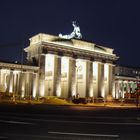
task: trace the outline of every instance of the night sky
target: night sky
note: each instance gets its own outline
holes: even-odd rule
[[[60,33],[64,34],[68,34],[72,32],[73,28],[71,22],[76,20],[81,28],[81,32],[83,36],[83,40],[89,41],[104,46],[114,49],[114,53],[121,58],[117,62],[117,64],[131,66],[140,67],[140,47],[139,43],[140,39],[140,0],[1,0],[0,3],[0,60],[15,61],[21,61],[21,50],[29,45],[29,38],[36,34],[41,33],[56,35]]]

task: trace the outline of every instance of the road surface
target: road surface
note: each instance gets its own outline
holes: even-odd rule
[[[132,109],[128,108],[118,108],[98,107],[66,106],[60,106],[38,105],[12,105],[0,104],[0,140],[140,140],[140,108],[134,108]]]

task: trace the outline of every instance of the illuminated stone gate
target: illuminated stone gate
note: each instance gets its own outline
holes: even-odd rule
[[[114,67],[113,62],[119,58],[113,53],[113,49],[108,48],[97,45],[93,43],[88,42],[74,39],[66,39],[46,34],[39,34],[30,38],[30,46],[24,49],[27,53],[27,59],[31,65],[34,65],[40,67],[39,72],[39,77],[38,88],[39,96],[43,97],[44,96],[56,96],[64,98],[67,98],[72,96],[76,96],[77,93],[81,97],[92,97],[94,98],[107,96],[108,94],[112,94],[112,89],[113,71]]]

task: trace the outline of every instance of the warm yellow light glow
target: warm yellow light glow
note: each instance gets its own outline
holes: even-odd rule
[[[22,99],[25,95],[25,86],[26,85],[22,84],[21,93],[21,94]]]
[[[54,55],[50,54],[46,54],[45,61],[45,72],[50,71],[52,71],[54,68]]]
[[[14,74],[13,84],[14,86],[13,92],[17,92],[17,86],[19,82],[18,79],[20,71],[16,72],[15,71],[13,72]]]
[[[93,97],[93,86],[90,86],[89,97]]]
[[[1,77],[2,77],[1,81],[2,85],[4,85],[5,92],[7,90],[8,86],[8,81],[10,73],[10,70],[4,69],[2,69],[1,72]]]
[[[36,96],[37,84],[37,74],[34,74],[35,78],[34,76],[33,87],[33,98],[37,97]]]
[[[14,69],[13,74],[19,74],[21,72],[19,70],[15,70]]]
[[[76,96],[76,83],[75,81],[72,87],[72,96]]]
[[[96,80],[97,79],[98,71],[98,63],[97,62],[93,62],[93,80]]]
[[[109,72],[109,64],[104,64],[104,80],[107,81],[108,80]]]
[[[83,68],[85,65],[84,66],[85,62],[86,61],[79,59],[77,59],[76,64],[76,70],[78,74],[83,74],[84,70]]]
[[[115,82],[113,82],[112,93],[113,98],[118,98],[118,94],[116,97],[115,92]]]
[[[11,71],[7,69],[2,69],[1,72],[4,73],[9,73]]]
[[[87,83],[87,61],[83,59],[77,59],[76,62],[76,91],[79,95],[81,97],[85,97],[86,95],[86,91],[87,85],[86,87]]]
[[[66,57],[62,57],[61,60],[61,73],[65,73],[68,72],[68,65],[69,59]]]
[[[102,85],[101,90],[101,96],[104,97],[105,97],[105,90],[104,85]]]
[[[36,96],[36,87],[34,85],[33,90],[33,98],[37,97]]]
[[[61,95],[61,85],[59,84],[57,88],[56,93],[57,97],[60,97]]]
[[[10,83],[9,88],[9,92],[12,93],[13,91],[13,83]]]
[[[44,89],[45,89],[44,85],[44,81],[40,81],[40,83],[39,92],[41,97],[44,97],[45,93]]]

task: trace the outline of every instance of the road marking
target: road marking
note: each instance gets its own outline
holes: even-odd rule
[[[6,123],[17,124],[32,125],[35,125],[35,123],[22,122],[18,121],[12,121],[0,120],[0,122]]]
[[[75,123],[88,124],[102,124],[109,125],[107,124],[112,125],[127,125],[140,126],[140,123],[121,123],[117,122],[119,123],[109,122],[90,122],[84,121],[86,122],[82,121],[84,122],[78,121],[70,121],[56,120],[47,120],[46,121],[50,122],[54,122],[58,123],[56,122],[61,123],[59,122],[66,123]]]
[[[82,136],[86,136],[99,137],[113,137],[117,138],[120,136],[118,135],[114,135],[110,134],[112,135],[108,134],[95,134],[81,133],[76,133],[62,132],[51,132],[51,131],[47,133],[52,134],[65,135],[69,135]]]
[[[133,125],[133,126],[136,125],[136,126],[140,126],[139,120],[140,121],[140,117],[111,117],[111,116],[104,116],[103,118],[102,116],[79,116],[79,115],[72,115],[72,116],[67,116],[67,115],[58,115],[57,118],[65,117],[67,119],[68,118],[70,119],[70,118],[81,118],[81,119],[85,119],[85,118],[88,119],[89,118],[89,119],[93,119],[94,120],[94,119],[104,119],[104,122],[101,121],[98,121],[98,122],[87,122],[87,123],[92,123],[92,124],[113,124],[113,125],[117,125],[118,124],[118,125]],[[31,120],[31,121],[42,121],[42,122],[48,122],[48,121],[52,121],[53,122],[54,121],[54,122],[59,122],[59,120],[57,121],[57,120],[52,120],[53,117],[55,117],[56,115],[49,115],[48,113],[47,115],[33,114],[34,117],[40,117],[40,118],[43,117],[44,118],[44,117],[50,117],[51,119],[50,120],[49,119],[46,120],[46,119],[36,119],[36,118],[33,119],[29,119],[28,117],[33,116],[31,114],[26,114],[26,113],[24,113],[22,114],[22,118],[24,118],[24,120]],[[118,122],[117,124],[116,122],[107,122],[107,120],[106,119],[109,119],[110,120],[112,119],[112,120],[135,120],[138,121],[138,123],[136,122],[136,123],[126,123],[124,122],[124,123],[120,123]],[[18,120],[21,120],[21,118],[20,118],[20,114],[17,113],[5,113],[5,112],[2,112],[3,113],[5,114],[15,115],[15,116],[11,116],[11,118],[13,118],[13,119],[18,119]],[[5,119],[7,116],[3,115],[3,114],[1,114],[1,112],[0,112],[0,117],[4,116]],[[67,122],[71,122],[71,121],[64,121],[65,122],[67,123]],[[75,124],[75,122],[78,123],[78,121],[74,121]],[[63,121],[60,120],[62,123]],[[79,123],[82,123],[82,122],[79,122]],[[86,122],[83,122],[83,123],[86,123]],[[17,117],[14,117],[17,116]],[[25,117],[27,117],[25,118]],[[106,120],[106,121],[105,120]]]
[[[127,123],[123,122],[125,123],[121,122],[123,123],[119,122],[103,122],[99,121],[101,122],[96,122],[82,121],[77,121],[63,120],[56,120],[42,119],[38,119],[24,118],[25,121],[26,120],[30,121],[34,121],[49,122],[64,123],[73,123],[88,124],[97,124],[112,125],[127,125],[136,126],[140,126],[140,123],[135,122],[137,123]],[[0,122],[10,123],[25,124],[35,125],[35,123],[31,123],[18,121],[10,121],[0,120]],[[23,118],[17,117],[11,117],[12,119],[16,119],[20,120],[23,119]]]
[[[67,123],[79,123],[83,124],[81,123],[86,124],[84,123],[91,124],[98,124],[113,125],[129,125],[136,126],[140,126],[140,123],[139,122],[133,123],[127,123],[123,122],[125,123],[121,122],[123,123],[119,122],[100,122],[102,121],[98,122],[100,121],[96,122],[92,122],[91,120],[91,122],[87,121],[89,122],[85,121],[78,121],[62,120],[53,120],[49,119],[51,120],[47,119],[35,119],[27,118],[23,117],[23,118],[17,117],[11,117],[12,119],[16,119],[20,120],[24,118],[24,119],[24,120],[33,121],[38,121],[47,122],[51,122],[62,123],[60,122]],[[99,117],[85,116],[85,118],[91,117],[92,118],[97,118],[101,119],[99,118],[103,118],[107,119],[106,118],[110,119],[112,118],[117,119],[117,118],[111,117]],[[14,121],[12,122],[8,122],[11,123],[17,123],[24,124],[22,123],[27,124],[31,124],[31,125],[35,123],[31,123],[23,122]],[[134,118],[120,117],[122,118],[118,118],[119,119],[134,119]],[[68,118],[78,117],[79,116],[72,116]],[[140,118],[138,117],[136,118],[135,118],[135,120],[139,120]],[[40,116],[45,116],[47,117],[47,115],[43,115]],[[20,114],[14,113],[12,114],[16,114],[18,115]],[[48,115],[49,116],[55,116],[53,115]],[[41,115],[39,115],[35,114],[35,115],[39,116]],[[24,114],[25,116],[28,114]],[[60,115],[61,117],[64,115]],[[65,116],[66,118],[69,116]],[[6,115],[5,117],[7,117]],[[1,119],[0,121],[1,123]]]

